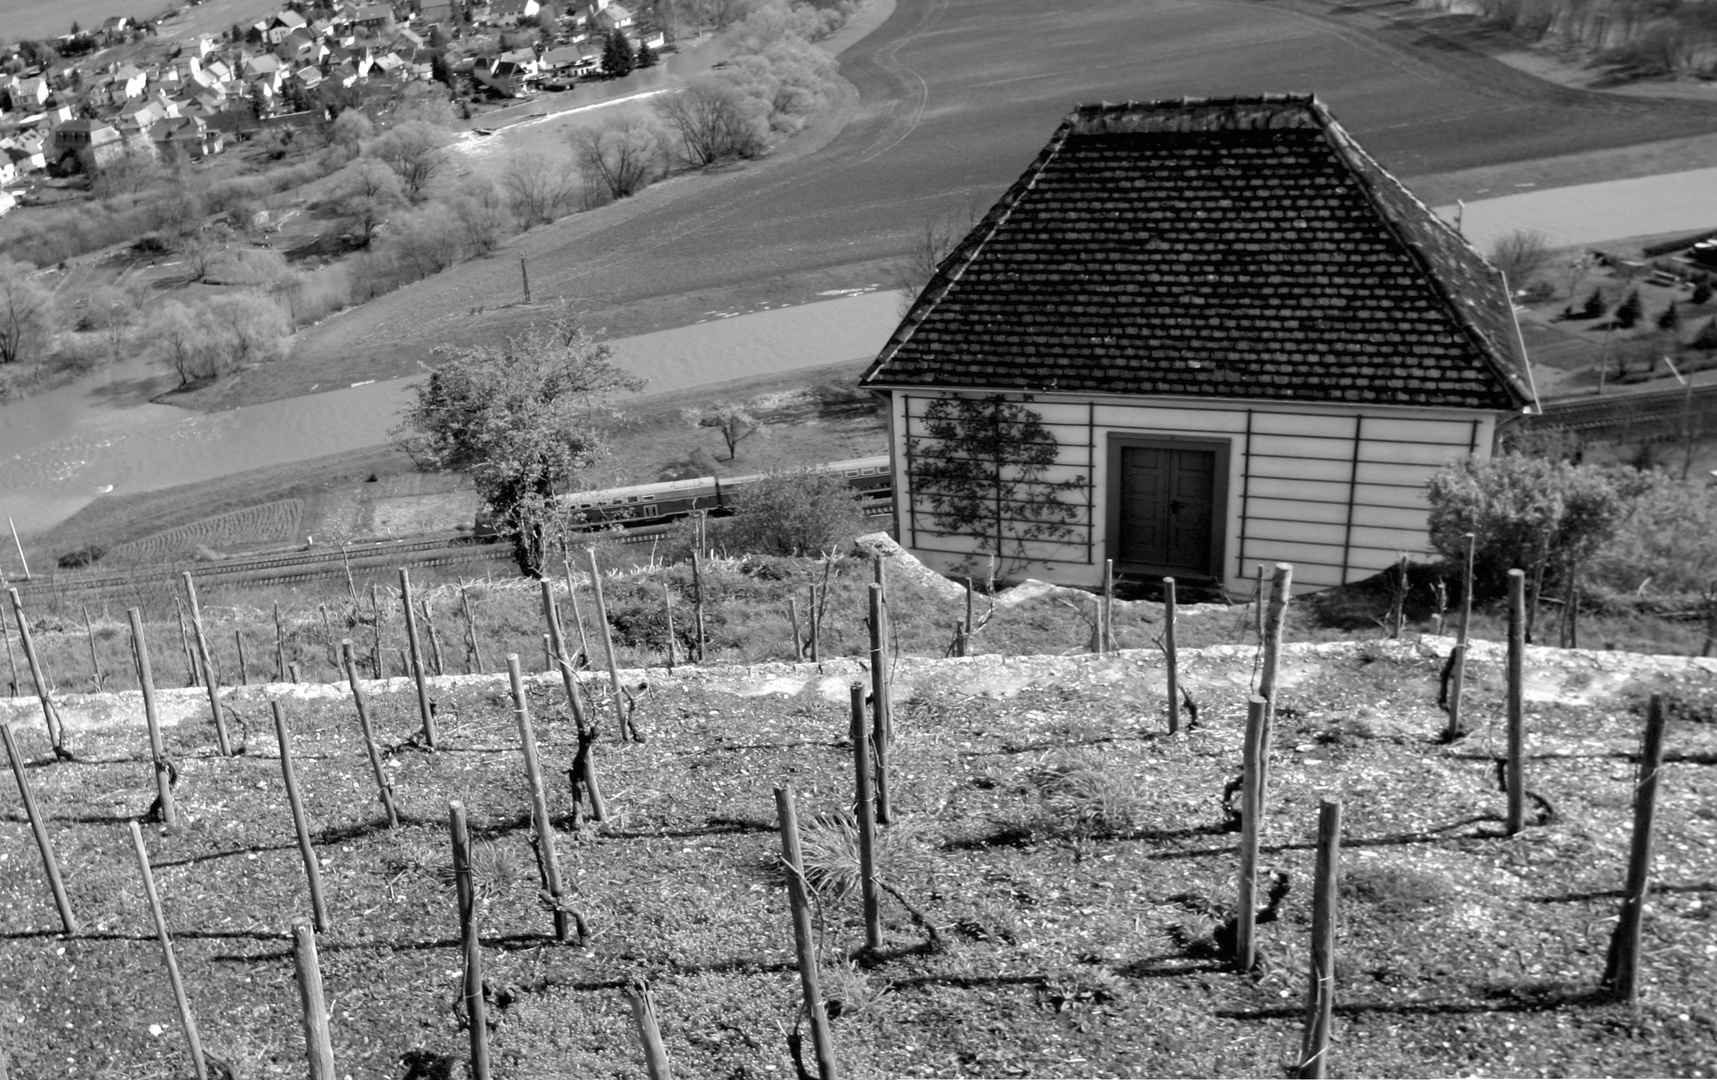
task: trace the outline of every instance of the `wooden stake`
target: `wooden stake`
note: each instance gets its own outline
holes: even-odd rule
[[[566,639],[553,599],[551,584],[545,579],[540,584],[545,619],[548,624],[552,646],[574,723],[579,744],[578,763],[579,776],[591,803],[593,820],[600,821],[605,818],[605,806],[594,768],[595,728],[585,711],[580,683],[566,652]]]
[[[796,597],[788,597],[788,610],[793,646],[793,662],[797,664],[804,656],[804,646],[800,635],[798,606]]]
[[[808,601],[809,639],[810,657],[813,663],[820,663],[820,633],[821,611],[819,604],[819,590],[817,584],[813,583],[809,587]]]
[[[440,643],[429,600],[425,598],[420,604],[425,622],[425,626],[429,643],[434,672],[438,677],[445,674],[444,660]]]
[[[1508,589],[1509,609],[1506,706],[1507,710],[1507,832],[1513,836],[1523,831],[1525,822],[1524,731],[1524,652],[1525,604],[1524,571],[1511,568],[1508,572]]]
[[[875,812],[872,787],[872,770],[863,685],[856,682],[850,685],[851,732],[854,748],[855,782],[855,817],[857,821],[861,875],[861,889],[865,927],[865,948],[874,952],[882,947],[879,892],[875,866]]]
[[[669,673],[673,672],[676,660],[676,648],[674,628],[672,595],[669,586],[664,582],[662,586],[664,598],[664,606],[666,625],[666,665]]]
[[[484,668],[475,623],[466,588],[461,586],[461,602],[466,626],[469,649],[467,657],[467,673],[481,673]]]
[[[340,648],[342,664],[352,693],[369,762],[387,818],[389,828],[398,828],[399,822],[391,788],[375,739],[366,701],[358,677],[353,645],[350,639],[343,639]]]
[[[299,916],[292,924],[294,962],[302,1007],[309,1080],[335,1080],[336,1075],[327,1010],[314,933],[308,921]]]
[[[552,645],[550,634],[545,633],[541,635],[544,661],[543,670],[552,671],[557,665]]]
[[[1292,565],[1278,562],[1272,576],[1268,609],[1265,625],[1262,668],[1257,693],[1269,703],[1266,712],[1260,764],[1260,788],[1268,786],[1268,753],[1272,738],[1275,686],[1280,663],[1286,612],[1291,592]]]
[[[533,829],[542,883],[554,904],[553,921],[556,940],[564,943],[571,939],[571,926],[565,900],[546,792],[539,765],[535,740],[518,655],[509,653],[507,660],[509,678],[531,800]]]
[[[697,663],[702,664],[705,660],[705,621],[701,563],[702,557],[700,550],[694,550],[692,560],[694,592],[694,629],[697,647],[696,653]]]
[[[618,724],[619,736],[623,742],[629,739],[642,742],[643,738],[637,731],[628,714],[619,678],[617,663],[599,570],[594,547],[585,549],[589,564],[598,621],[611,681],[611,688]]]
[[[319,932],[328,932],[332,925],[323,896],[318,862],[312,843],[307,817],[297,784],[288,735],[280,702],[276,700],[271,703],[278,744],[283,780],[290,806],[298,844],[305,867],[315,927]]]
[[[1105,559],[1103,593],[1099,618],[1099,638],[1098,653],[1106,655],[1114,649],[1112,625],[1113,601],[1113,559]]]
[[[490,1070],[485,1001],[482,990],[482,960],[475,916],[475,897],[470,865],[470,843],[465,809],[459,801],[449,802],[450,826],[463,959],[462,999],[469,1029],[471,1052],[471,1072],[473,1080],[490,1080]]]
[[[814,934],[808,900],[792,787],[788,784],[774,788],[785,865],[797,956],[805,1011],[809,1016],[819,1080],[836,1080],[837,1073],[827,1015],[821,995]]]
[[[1243,973],[1251,973],[1257,965],[1255,933],[1256,922],[1257,866],[1262,822],[1261,817],[1263,800],[1262,771],[1263,744],[1268,704],[1264,698],[1255,695],[1250,698],[1243,747],[1243,764],[1241,798],[1241,830],[1235,954],[1236,967]]]
[[[872,692],[873,739],[872,751],[875,763],[876,795],[876,819],[879,824],[889,824],[891,819],[887,762],[889,753],[888,692],[882,631],[883,586],[874,583],[869,587],[870,657]]]
[[[1650,884],[1655,809],[1667,722],[1661,694],[1653,693],[1649,700],[1647,721],[1643,735],[1639,768],[1634,786],[1634,814],[1633,831],[1619,920],[1612,936],[1602,985],[1613,1001],[1637,1006],[1639,994],[1639,966],[1645,904]]]
[[[408,671],[414,679],[425,744],[433,751],[437,746],[437,733],[435,720],[430,704],[421,651],[419,644],[408,570],[401,566],[399,576],[403,611],[409,649],[408,654]]]
[[[92,663],[92,679],[95,693],[102,693],[104,678],[97,652],[93,631],[93,627],[88,610],[87,603],[81,605],[86,629],[86,636]]]
[[[1463,559],[1463,573],[1460,626],[1457,635],[1452,672],[1447,701],[1447,723],[1444,734],[1446,740],[1456,739],[1465,733],[1462,714],[1465,675],[1472,605],[1473,567],[1475,535],[1467,532],[1463,537],[1465,548]]]
[[[129,824],[129,830],[145,889],[146,896],[162,950],[171,988],[179,1014],[193,1068],[198,1080],[207,1080],[207,1069],[195,1020],[189,1005],[163,909],[153,876],[145,843],[139,823],[133,819]],[[130,609],[136,627],[136,609]]]
[[[588,664],[592,658],[582,616],[576,596],[576,585],[569,554],[563,544],[563,567],[567,584],[569,601],[580,642],[581,651]]]
[[[177,820],[172,784],[171,767],[166,756],[158,718],[152,672],[140,610],[134,607],[126,610],[130,625],[138,679],[143,700],[146,723],[157,790],[157,796],[162,822],[169,828],[176,826]]]
[[[651,1080],[671,1080],[671,1071],[657,1020],[653,995],[645,982],[637,977],[628,981],[623,993],[631,1009],[639,1034],[647,1076]]]
[[[1265,567],[1261,562],[1256,569],[1256,577],[1255,596],[1256,602],[1255,613],[1255,632],[1261,645],[1265,639],[1265,608],[1268,601],[1265,592]]]
[[[970,655],[971,639],[974,629],[974,588],[972,578],[968,575],[965,579],[965,614],[960,641],[960,656],[965,657]]]
[[[44,672],[36,651],[28,622],[23,611],[18,591],[10,588],[9,596],[16,623],[20,631],[20,641],[43,711],[52,746],[57,756],[63,756],[63,731],[53,704]]]
[[[295,685],[301,682],[300,668],[297,661],[292,661],[288,663],[288,681]]]
[[[1311,964],[1306,1007],[1306,1018],[1298,1076],[1302,1078],[1322,1078],[1328,1074],[1328,1057],[1335,992],[1335,968],[1334,961],[1342,803],[1338,800],[1325,798],[1320,805],[1311,951]]]
[[[0,612],[0,640],[3,640],[9,670],[10,682],[9,696],[16,697],[18,692],[18,677],[16,664],[10,641],[9,631],[7,627],[3,612]]]
[[[379,587],[373,581],[370,588],[370,595],[372,606],[372,667],[376,679],[380,680],[386,678],[382,648],[382,620],[379,599]]]
[[[332,630],[327,605],[323,602],[319,607],[324,630],[325,655],[330,666],[337,669],[341,666],[335,639]]]
[[[237,655],[240,680],[241,686],[248,686],[248,671],[243,638],[240,630],[234,629],[234,636]]]
[[[284,651],[284,637],[283,626],[280,614],[279,603],[275,602],[273,606],[273,618],[276,631],[276,682],[285,681],[287,673]]]
[[[54,851],[27,777],[9,722],[0,721],[0,738],[4,744],[44,866],[44,870],[66,935],[71,936],[77,934],[78,924],[65,890]]]
[[[23,579],[29,580],[32,576],[29,570],[19,535],[12,518],[8,515],[8,523],[20,561]]]
[[[1163,580],[1164,598],[1164,647],[1166,662],[1166,686],[1168,701],[1168,729],[1170,734],[1178,733],[1180,725],[1180,704],[1176,634],[1176,583],[1174,578],[1166,576]]]
[[[199,685],[199,670],[188,629],[182,601],[175,598],[175,604],[182,647],[187,673],[186,687],[195,687]]]

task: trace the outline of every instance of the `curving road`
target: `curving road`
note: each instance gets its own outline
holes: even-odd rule
[[[878,284],[929,215],[988,203],[1024,169],[1068,110],[1082,101],[1315,90],[1372,155],[1403,177],[1717,131],[1717,104],[1610,96],[1558,87],[1486,59],[1419,24],[1393,21],[1352,3],[1338,9],[1310,0],[1270,4],[1205,0],[901,0],[883,25],[840,54],[841,73],[858,95],[838,132],[810,132],[788,143],[778,159],[663,184],[623,203],[575,217],[521,239],[536,298],[565,296],[611,333],[632,334],[695,321],[703,314],[809,299],[822,290]],[[407,374],[435,343],[495,338],[537,317],[530,309],[495,310],[518,297],[517,264],[510,257],[466,268],[383,298],[310,334],[303,348],[330,356],[361,357],[363,375]]]

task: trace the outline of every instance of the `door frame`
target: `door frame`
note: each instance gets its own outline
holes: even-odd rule
[[[1132,448],[1203,451],[1215,453],[1212,496],[1211,547],[1208,556],[1207,580],[1224,581],[1225,555],[1229,509],[1228,494],[1232,440],[1186,437],[1167,434],[1133,434],[1111,433],[1107,436],[1104,502],[1105,514],[1105,552],[1110,559],[1120,550],[1119,535],[1121,514],[1122,450]],[[1172,576],[1186,573],[1184,568],[1136,563],[1123,563],[1116,557],[1115,571],[1156,576]]]

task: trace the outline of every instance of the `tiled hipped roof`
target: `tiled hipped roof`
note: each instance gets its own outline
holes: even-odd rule
[[[1361,150],[1310,95],[1083,106],[1066,120],[1034,163],[942,265],[861,382],[872,387],[935,387],[1515,409],[1533,402],[1530,380],[1503,277]]]

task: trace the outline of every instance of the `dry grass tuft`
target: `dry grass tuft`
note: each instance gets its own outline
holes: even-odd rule
[[[1137,776],[1116,763],[1089,752],[1058,752],[1051,755],[1030,771],[1028,779],[1041,795],[1041,818],[1036,824],[1046,832],[1086,837],[1124,836],[1138,830],[1147,810],[1141,798]]]

